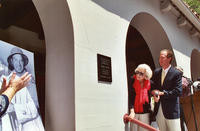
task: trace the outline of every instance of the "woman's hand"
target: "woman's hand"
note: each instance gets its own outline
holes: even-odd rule
[[[7,86],[6,85],[6,79],[7,78],[3,77],[3,82],[0,90],[0,94],[1,94],[9,87]]]
[[[6,78],[3,79],[2,88],[2,89],[6,89],[5,90],[2,94],[6,95],[8,97],[9,101],[10,102],[14,95],[20,90],[26,86],[27,86],[31,78],[31,73],[30,75],[27,71],[25,74],[20,77],[15,79],[16,75],[16,73],[13,73],[10,80],[8,84],[7,85]]]
[[[6,88],[10,87],[13,88],[16,92],[28,85],[29,82],[31,78],[31,73],[30,75],[27,71],[25,74],[20,77],[16,79],[15,80],[16,74],[17,73],[13,73],[10,80],[8,84],[6,84],[6,82],[1,85],[8,87]]]
[[[135,116],[135,113],[133,107],[130,111],[130,114],[129,116],[132,120]]]

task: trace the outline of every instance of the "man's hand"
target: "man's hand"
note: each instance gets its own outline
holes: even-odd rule
[[[153,96],[155,102],[159,102],[160,98],[159,94],[158,96],[153,95],[155,96]]]
[[[154,90],[151,92],[154,98],[154,101],[157,102],[160,100],[160,96],[164,95],[164,92],[162,92],[158,90]]]

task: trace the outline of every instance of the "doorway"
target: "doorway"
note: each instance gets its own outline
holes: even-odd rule
[[[42,116],[43,123],[45,123],[45,57],[46,49],[44,33],[41,21],[39,17],[39,15],[32,1],[30,0],[20,0],[18,1],[6,0],[4,1],[0,1],[1,6],[0,11],[0,40],[7,42],[32,52],[34,53],[34,55],[35,79],[33,76],[32,81],[37,84],[36,85],[38,99],[40,112],[41,118]]]
[[[170,41],[165,30],[159,21],[159,19],[157,19],[152,15],[148,13],[144,12],[140,12],[133,17],[129,25],[127,33],[126,44],[126,63],[127,71],[128,91],[128,105],[130,105],[130,87],[133,85],[130,85],[131,78],[134,73],[134,71],[138,64],[142,64],[145,63],[149,65],[153,71],[154,69],[159,67],[159,62],[158,62],[160,50],[165,49],[169,49],[173,51]],[[172,61],[172,65],[176,65],[176,60]],[[131,109],[127,110],[130,111],[130,110]]]
[[[127,72],[128,84],[129,104],[128,102],[129,108],[129,112],[130,110],[130,98],[131,100],[130,88],[132,87],[131,82],[131,77],[133,77],[134,71],[139,64],[144,64],[144,63],[150,66],[152,70],[152,72],[155,68],[155,66],[152,55],[148,46],[146,42],[143,37],[138,30],[131,25],[130,25],[128,29],[127,37],[126,42],[126,58]]]

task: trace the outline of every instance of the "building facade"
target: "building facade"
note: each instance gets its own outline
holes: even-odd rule
[[[41,52],[45,57],[45,93],[41,92],[45,97],[45,112],[45,128],[49,131],[71,131],[75,130],[80,131],[122,131],[127,129],[123,121],[123,115],[128,112],[128,85],[127,77],[130,75],[137,64],[144,63],[150,64],[153,69],[159,66],[158,59],[160,50],[166,48],[172,49],[175,56],[175,60],[173,64],[181,66],[184,70],[184,75],[195,80],[199,75],[200,71],[199,66],[200,55],[199,51],[200,47],[199,37],[188,32],[185,26],[176,23],[178,18],[176,11],[171,11],[166,8],[161,9],[161,1],[157,0],[64,0],[32,0],[40,19],[44,34],[44,40],[39,42],[32,37],[23,37],[26,31],[22,31],[21,35],[15,32],[17,29],[11,31],[11,28],[1,31],[2,36],[5,41],[12,43],[18,43],[22,47],[33,48]],[[98,81],[97,54],[101,54],[111,58],[112,76],[112,82],[104,82]],[[33,44],[38,42],[42,44],[36,46]],[[33,33],[28,36],[34,36]]]

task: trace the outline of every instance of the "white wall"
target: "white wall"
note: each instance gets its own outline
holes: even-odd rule
[[[127,30],[129,23],[123,19],[118,16],[108,12],[89,0],[83,2],[79,1],[71,1],[73,4],[69,6],[74,6],[81,11],[73,11],[73,7],[71,11],[72,13],[73,20],[75,35],[75,78],[76,118],[76,127],[77,131],[100,131],[115,130],[115,131],[124,129],[123,120],[122,121],[123,116],[127,111],[127,91],[125,55],[125,42],[126,34]],[[103,83],[98,83],[97,72],[97,53],[99,53],[111,57],[112,63],[112,80],[113,80],[111,84]]]
[[[65,0],[33,0],[34,5],[35,5],[41,20],[43,27],[45,37],[46,49],[46,72],[45,103],[45,130],[50,131],[75,131],[75,102],[74,93],[75,95],[74,88],[74,45],[73,28],[70,13],[67,4]]]
[[[197,38],[193,38],[189,35],[188,31],[178,27],[176,24],[176,19],[172,14],[168,13],[163,15],[164,18],[162,22],[165,30],[172,45],[176,60],[177,64],[178,65],[182,67],[183,67],[184,71],[184,75],[191,78],[191,63],[190,58],[191,60],[191,54],[193,49],[199,49],[200,47],[200,43],[198,39]]]
[[[165,31],[169,41],[168,45],[170,42],[176,56],[176,63],[184,68],[186,76],[190,76],[190,58],[192,49],[200,47],[198,40],[190,37],[187,31],[178,28],[176,24],[176,17],[169,13],[167,14],[162,14],[159,9],[159,0],[148,0],[80,0],[42,0],[44,1],[34,0],[34,3],[41,19],[45,35],[46,51],[46,94],[45,98],[46,106],[45,118],[46,124],[46,130],[51,131],[57,130],[62,131],[72,131],[76,129],[78,131],[108,131],[112,130],[117,131],[124,131],[123,116],[127,112],[128,102],[127,89],[126,66],[125,50],[126,38],[128,27],[133,17],[139,13],[143,12],[147,12],[154,17]],[[112,74],[113,80],[111,84],[98,82],[97,77],[97,53],[110,56],[112,60]],[[154,51],[166,46],[165,42],[158,45],[149,45],[156,62],[158,56]],[[156,32],[152,31],[147,33],[152,34]],[[67,3],[69,4],[70,12],[69,11]],[[71,19],[72,14],[73,26]]]
[[[68,0],[69,7],[71,12],[74,29],[75,47],[75,96],[76,130],[81,131],[108,131],[112,130],[116,131],[120,131],[124,130],[124,125],[122,120],[123,116],[127,111],[128,104],[127,97],[127,86],[125,52],[126,34],[130,22],[135,15],[141,12],[147,12],[153,16],[160,24],[165,31],[172,48],[173,48],[175,55],[177,64],[184,68],[186,76],[190,76],[190,56],[193,48],[199,48],[199,42],[195,39],[191,39],[187,32],[187,31],[178,28],[176,24],[176,17],[171,14],[162,14],[159,9],[159,0],[79,0]],[[103,83],[99,83],[97,79],[97,53],[110,56],[112,60],[112,72],[113,81],[111,84]],[[150,48],[158,51],[167,45],[164,43],[159,43],[159,46],[155,45]],[[159,53],[154,54],[154,61],[158,59]],[[148,34],[155,33],[153,30]]]

